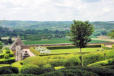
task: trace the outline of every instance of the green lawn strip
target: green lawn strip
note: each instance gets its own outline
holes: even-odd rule
[[[53,68],[56,70],[58,70],[66,67],[63,66],[58,66]]]
[[[53,54],[60,53],[75,53],[80,52],[80,49],[78,48],[74,48],[70,49],[55,49],[51,50],[52,55]],[[83,47],[82,52],[96,52],[97,50],[101,50],[101,48],[84,48]]]
[[[0,64],[0,67],[3,67],[10,66],[10,64]]]
[[[88,65],[88,67],[102,67],[104,64],[104,66],[107,65],[109,60],[112,60],[110,59],[106,59],[108,60],[99,61]]]

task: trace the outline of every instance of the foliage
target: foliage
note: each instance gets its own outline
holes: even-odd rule
[[[15,62],[15,58],[13,53],[9,48],[5,47],[2,51],[2,53],[0,55],[0,64],[10,64],[14,62]]]
[[[8,43],[11,44],[13,43],[13,41],[11,37],[8,39]]]
[[[88,42],[90,42],[90,40],[91,40],[89,36],[91,36],[93,31],[93,25],[91,24],[87,21],[84,22],[80,21],[74,21],[74,22],[71,26],[71,41],[73,41],[74,45],[80,48],[81,48],[85,47]],[[81,50],[80,51],[81,53]]]
[[[99,53],[93,53],[87,54],[83,56],[84,60],[83,64],[84,62],[84,66],[85,65],[96,62],[102,60],[104,60],[104,54],[103,56],[102,52],[97,52]]]
[[[37,75],[45,73],[52,71],[54,71],[54,68],[43,68],[42,66],[42,68],[35,65],[24,65],[21,70],[21,73],[24,74],[36,74]]]
[[[36,76],[38,75],[28,74],[2,74],[2,76]]]
[[[11,64],[12,67],[16,67],[20,70],[22,67],[22,61],[17,61],[19,62],[15,62]]]
[[[3,45],[3,44],[0,40],[0,49],[2,49]]]
[[[23,62],[23,65],[27,65],[28,64],[32,65],[36,65],[40,67],[41,67],[46,64],[47,64],[47,62],[46,58],[45,58],[38,56],[33,56],[35,57],[30,57],[26,58]],[[32,62],[31,63],[31,61],[32,61]]]
[[[113,50],[114,48],[114,43],[112,46]]]
[[[11,74],[18,73],[18,69],[17,68],[8,66],[9,67],[0,67],[0,74]]]
[[[15,62],[15,58],[13,57],[11,57],[7,59],[0,59],[0,64],[10,64],[14,62]]]
[[[114,38],[114,28],[108,35],[112,38]]]
[[[78,67],[72,66],[74,67],[68,67],[70,70],[70,68],[75,70],[76,69],[84,70],[95,73],[99,76],[113,76],[114,74],[113,70],[114,72],[114,70],[110,69],[103,68],[93,67]]]
[[[38,55],[40,55],[40,52],[35,49],[34,47],[30,47],[30,51],[37,56]]]
[[[47,73],[42,74],[39,76],[59,76],[57,75],[62,76],[100,76],[95,73],[90,71],[87,71],[83,69],[83,70],[79,68],[74,68],[76,69],[72,68],[64,68],[66,69],[62,69],[55,71],[54,71]]]
[[[101,48],[104,49],[105,47],[105,45],[103,44],[101,44]]]

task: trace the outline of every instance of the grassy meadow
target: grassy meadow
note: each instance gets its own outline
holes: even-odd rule
[[[64,53],[76,53],[80,52],[80,49],[78,48],[72,48],[68,49],[55,49],[51,50],[52,55],[53,54]],[[101,48],[99,47],[95,47],[97,48],[82,48],[82,52],[95,52],[99,50],[101,50]]]
[[[23,40],[23,41],[26,45],[37,44],[54,44],[67,43],[72,43],[72,42],[68,40],[70,39],[65,38],[53,38],[55,39],[51,39],[47,40],[49,39],[43,40],[39,40],[41,41],[35,40],[36,41]],[[99,43],[110,42],[108,41],[96,40],[92,40],[92,41],[88,43]]]

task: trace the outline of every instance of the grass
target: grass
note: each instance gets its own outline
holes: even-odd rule
[[[72,43],[67,39],[62,38],[59,38],[55,39],[46,40],[34,41],[24,41],[25,44],[52,44],[65,43]]]
[[[0,67],[3,67],[10,66],[10,64],[0,64]]]
[[[51,50],[52,55],[53,54],[60,53],[75,53],[80,52],[80,49],[78,48],[72,48],[68,49],[55,49]],[[101,48],[99,47],[95,48],[84,48],[83,47],[82,52],[96,52],[97,50],[101,50]]]
[[[58,66],[53,68],[55,68],[55,70],[58,70],[66,67],[63,66]]]
[[[23,66],[19,63],[22,61],[17,61],[19,62],[16,62],[10,65],[13,67],[16,67],[20,70],[22,67]]]
[[[24,40],[23,42],[27,45],[36,44],[54,44],[67,43],[72,43],[72,42],[68,40],[70,39],[62,38],[56,38],[54,39],[46,40],[34,41],[28,41]],[[89,43],[100,43],[109,42],[107,41],[95,40],[93,40]]]

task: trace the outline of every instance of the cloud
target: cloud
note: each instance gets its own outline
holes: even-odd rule
[[[81,0],[85,2],[91,2],[89,3],[94,2],[98,2],[102,0]]]
[[[10,20],[32,20],[43,21],[47,21],[64,20],[75,20],[73,19],[80,20],[87,20],[96,21],[101,20],[99,21],[103,20],[107,21],[110,20],[114,20],[114,14],[113,16],[114,10],[114,1],[112,0],[0,0],[0,18],[2,21],[3,19]]]

